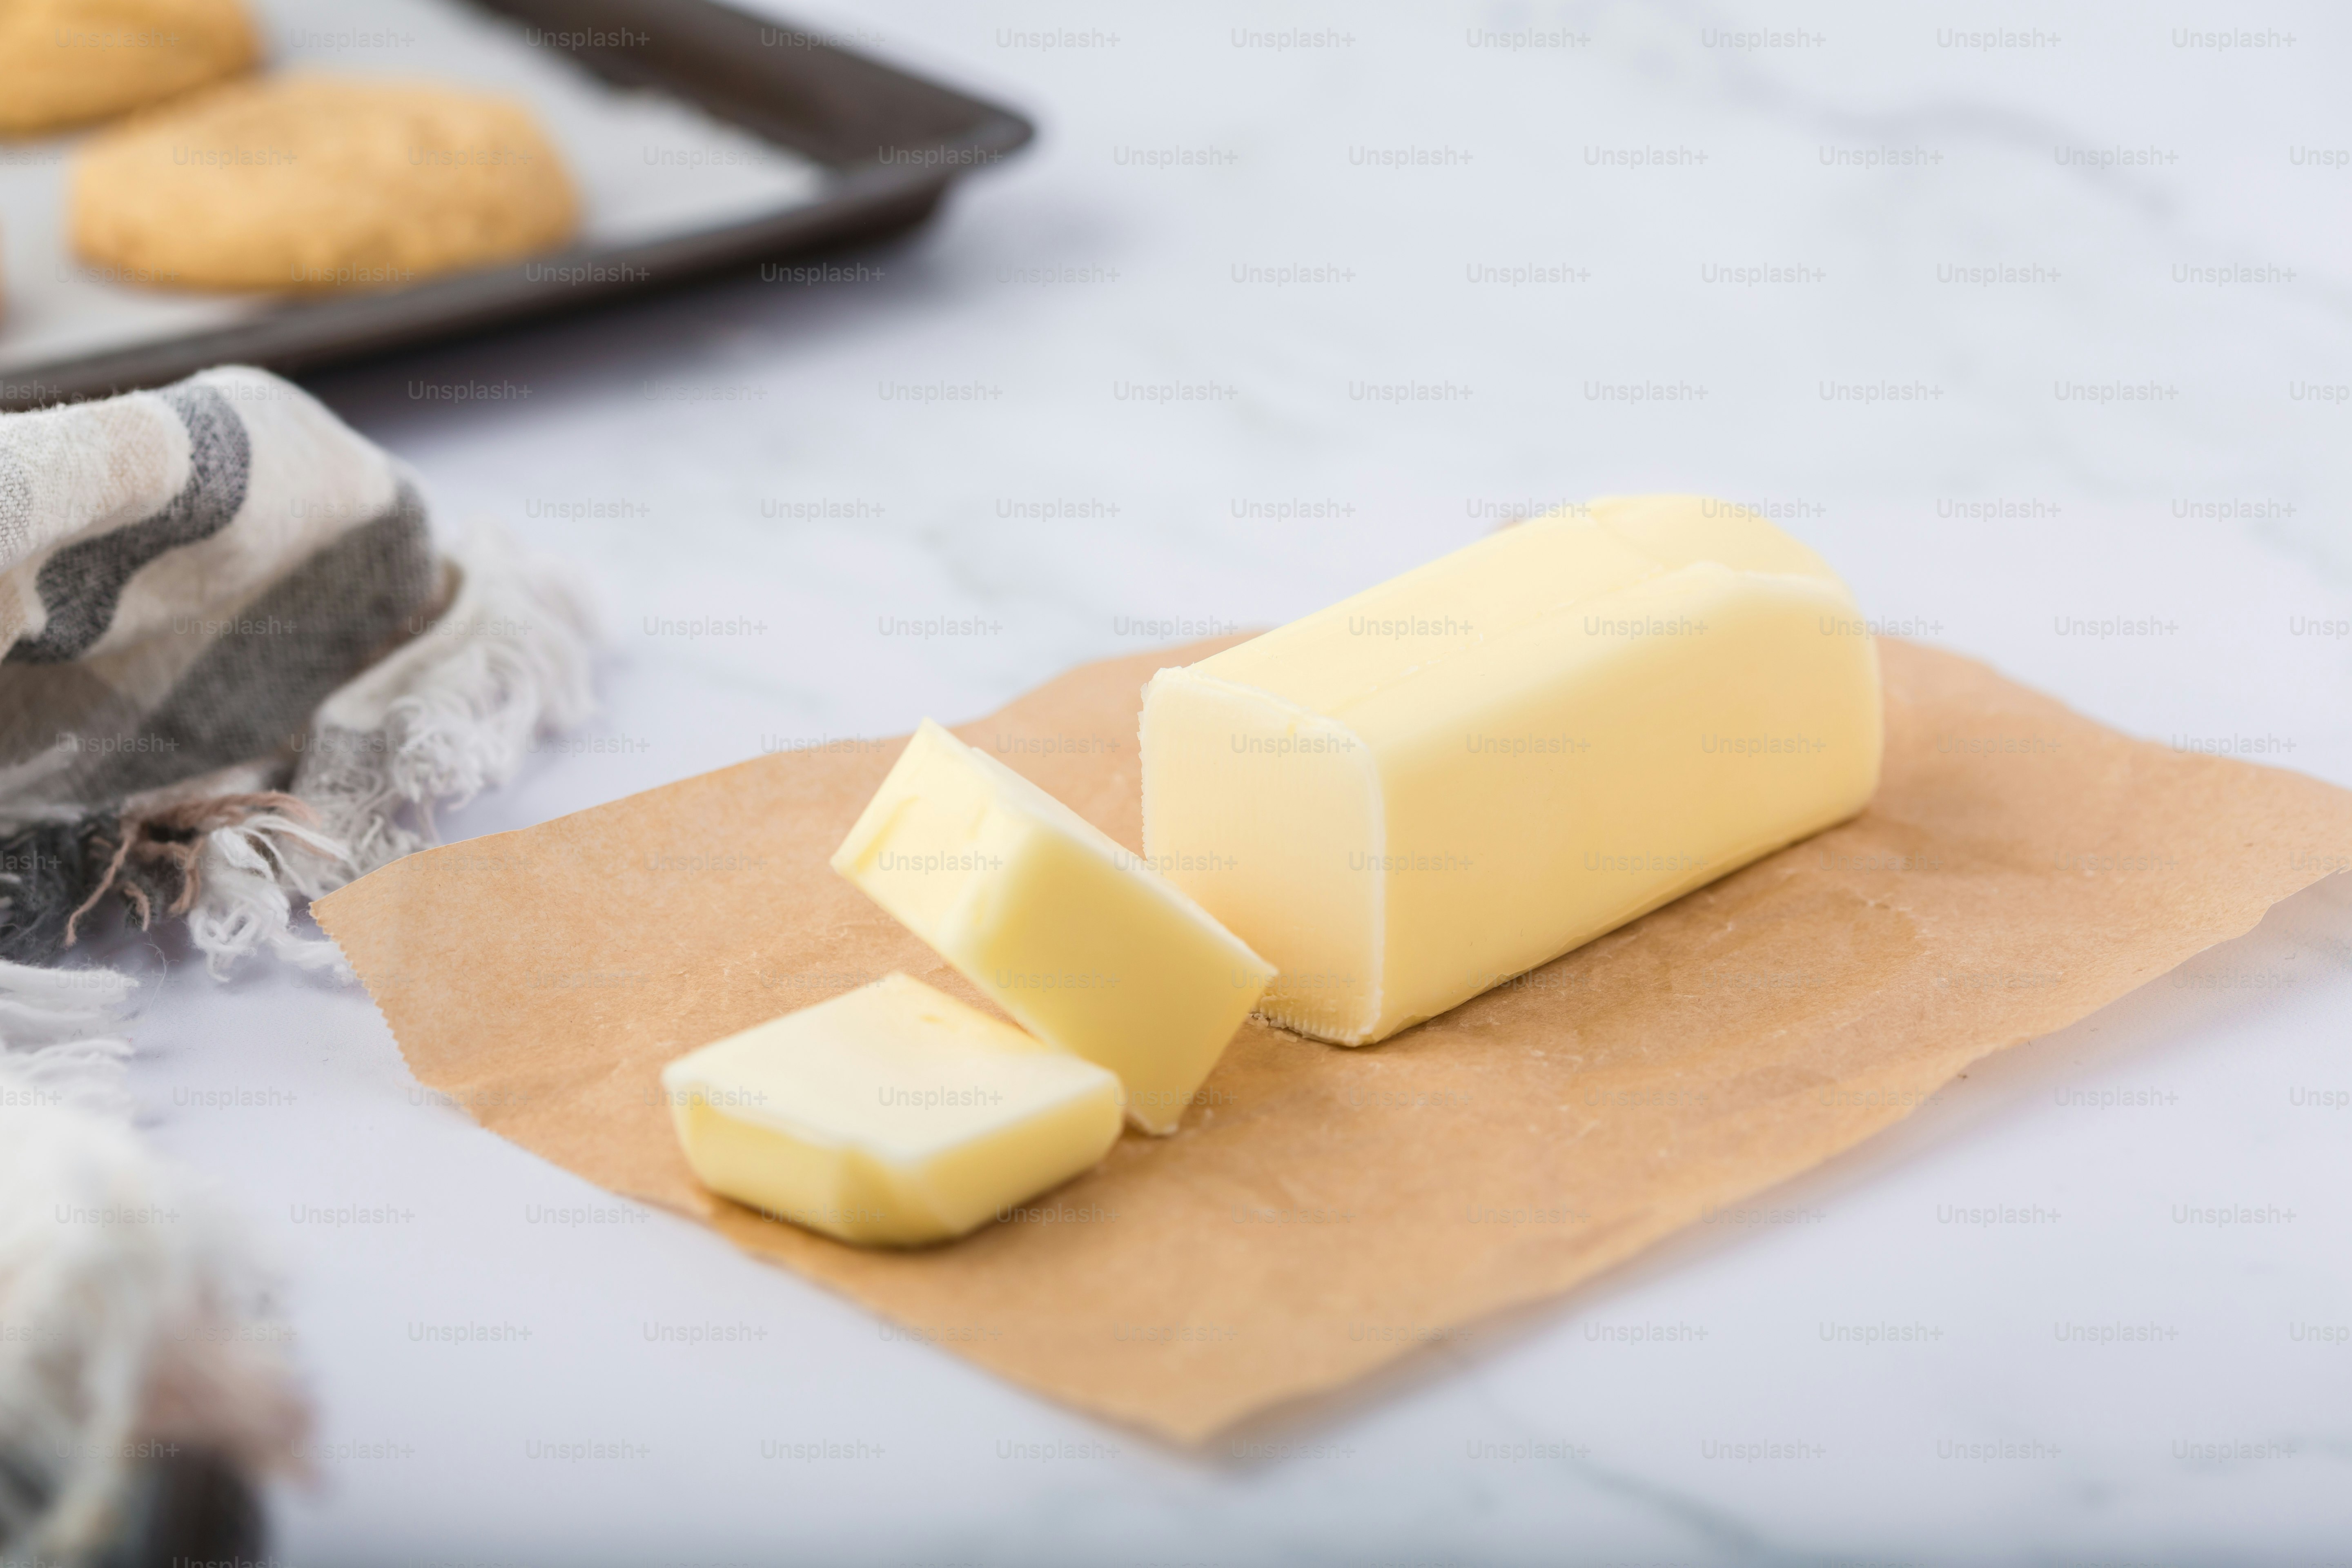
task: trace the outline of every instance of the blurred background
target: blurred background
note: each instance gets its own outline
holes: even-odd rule
[[[417,468],[444,525],[489,521],[583,573],[606,625],[599,717],[443,826],[451,837],[515,827],[770,751],[976,716],[1078,661],[1286,620],[1536,511],[1601,493],[1700,490],[1752,504],[1832,561],[1881,628],[1981,658],[2122,730],[2194,750],[2252,736],[2282,763],[2352,786],[2352,124],[2345,13],[2305,5],[800,5],[790,22],[1030,115],[1038,142],[964,181],[936,220],[898,238],[302,378],[336,412]],[[160,1145],[216,1179],[282,1258],[291,1342],[320,1401],[319,1483],[272,1499],[286,1563],[903,1563],[2326,1562],[2352,1538],[2352,1349],[2294,1329],[2352,1321],[2351,1121],[2289,1091],[2346,1084],[2352,896],[2323,884],[2179,976],[1975,1071],[1901,1128],[1770,1197],[1768,1217],[1702,1226],[1572,1298],[1432,1349],[1395,1374],[1206,1455],[1176,1452],[1038,1400],[665,1215],[574,1225],[543,1216],[614,1204],[418,1091],[364,996],[280,973],[158,979],[133,1079]],[[2294,1217],[2257,1232],[2187,1232],[2168,1213],[2192,1200],[2276,1205]],[[1992,1232],[1937,1218],[1971,1203],[2044,1205],[2059,1223]],[[207,1109],[205,1090],[267,1079],[298,1098],[286,1108]],[[399,1224],[319,1227],[303,1207],[392,1205]],[[618,1463],[531,1458],[554,1439],[624,1444]],[[1819,1449],[1795,1460],[1726,1461],[1722,1445],[1766,1441]],[[417,1331],[466,1322],[529,1331],[464,1346]],[[756,1324],[759,1337],[691,1345],[659,1329]],[[1916,1325],[1906,1342],[1859,1345],[1826,1327]],[[2126,1343],[2066,1334],[2073,1323],[2154,1325]],[[402,69],[396,45],[346,63]]]
[[[2293,44],[2228,51],[2176,45],[2173,33],[2255,25],[2210,9],[1973,7],[1958,17],[1803,5],[1784,12],[1569,5],[1260,15],[1128,7],[805,10],[809,22],[1034,114],[1040,142],[969,184],[937,225],[821,282],[743,279],[542,332],[519,333],[311,383],[341,413],[426,469],[446,512],[490,514],[595,571],[620,635],[616,697],[692,672],[727,718],[673,709],[641,760],[568,771],[566,805],[743,754],[764,729],[863,731],[978,710],[1078,659],[1128,647],[1118,620],[1267,625],[1558,500],[1675,489],[1755,501],[1839,563],[1874,615],[2042,682],[2113,680],[2102,716],[2150,734],[2182,720],[2182,683],[2295,714],[2308,747],[2342,746],[2347,709],[2302,684],[2341,679],[2346,646],[2212,624],[2216,570],[2285,613],[2298,593],[2341,593],[2352,563],[2343,516],[2347,362],[2350,170],[2292,156],[2346,140],[2327,19],[2284,10],[2260,23]],[[2053,615],[2168,613],[2189,629],[2125,649],[2053,635]],[[875,614],[992,609],[1005,629],[961,640],[877,637]],[[770,631],[687,646],[642,631],[643,619],[766,615]],[[435,401],[429,382],[522,383],[529,399],[490,411]],[[2208,638],[2265,645],[2273,679],[2210,658]],[[633,504],[635,516],[564,516],[565,501]],[[2042,44],[1987,50],[1958,40],[2008,31]]]

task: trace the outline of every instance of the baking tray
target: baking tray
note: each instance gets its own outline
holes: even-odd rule
[[[84,310],[102,289],[126,316],[144,312],[131,342],[24,361],[7,353],[6,321],[0,318],[0,409],[23,409],[166,383],[214,363],[241,363],[295,372],[676,285],[711,273],[900,230],[923,221],[960,175],[993,164],[1031,140],[1033,126],[1016,112],[889,66],[844,45],[838,35],[703,0],[446,0],[446,5],[515,30],[615,92],[614,103],[669,100],[809,167],[806,188],[728,218],[625,236],[590,233],[566,250],[385,292],[310,299],[168,301],[79,278],[59,285],[82,291]],[[61,142],[54,152],[16,156],[54,164],[48,221],[56,225],[69,149]]]

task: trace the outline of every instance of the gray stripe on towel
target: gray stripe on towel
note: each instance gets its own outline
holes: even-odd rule
[[[47,616],[41,633],[17,641],[5,656],[9,662],[57,663],[77,658],[101,637],[112,622],[124,588],[140,569],[173,548],[206,539],[228,525],[243,504],[250,472],[250,442],[245,425],[227,399],[213,387],[182,384],[160,393],[185,424],[191,441],[190,476],[180,492],[159,511],[136,522],[60,548],[39,570],[35,583]]]

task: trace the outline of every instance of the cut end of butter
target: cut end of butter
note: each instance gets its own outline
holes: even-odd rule
[[[1042,1040],[1112,1070],[1124,1087],[1127,1116],[1154,1134],[1172,1131],[1230,1039],[1258,1002],[1274,968],[1149,865],[1033,783],[926,720],[831,860],[835,868],[935,949],[998,1005]]]
[[[1200,663],[1160,672],[1147,689],[1140,731],[1146,851],[1188,894],[1280,970],[1261,1006],[1277,1023],[1344,1045],[1370,1044],[1444,1011],[1722,875],[1862,810],[1879,779],[1883,719],[1875,647],[1847,589],[1817,555],[1750,510],[1697,497],[1612,498],[1521,524]]]
[[[1053,1048],[900,973],[724,1039],[670,1062],[661,1076],[677,1133],[693,1173],[710,1190],[773,1216],[860,1245],[914,1246],[954,1238],[1096,1164],[1117,1141],[1121,1127],[1119,1083],[1110,1072]]]

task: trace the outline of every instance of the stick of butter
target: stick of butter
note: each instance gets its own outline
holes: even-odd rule
[[[833,867],[925,941],[1040,1039],[1111,1069],[1124,1084],[1127,1116],[1148,1132],[1169,1133],[1273,974],[1272,967],[1144,862],[1037,785],[925,720],[832,859]]]
[[[1183,889],[1280,970],[1260,1009],[1284,1026],[1345,1045],[1373,1043],[1455,1005],[1761,856],[1855,814],[1873,795],[1880,769],[1883,718],[1875,647],[1846,587],[1816,555],[1750,511],[1696,497],[1614,498],[1518,525],[1198,664],[1160,671],[1147,688],[1140,735],[1146,851]]]
[[[773,1215],[855,1243],[912,1246],[951,1238],[1096,1164],[1120,1135],[1120,1088],[1112,1073],[1049,1047],[900,973],[726,1038],[670,1062],[661,1075],[678,1137],[696,1176],[711,1190]]]

